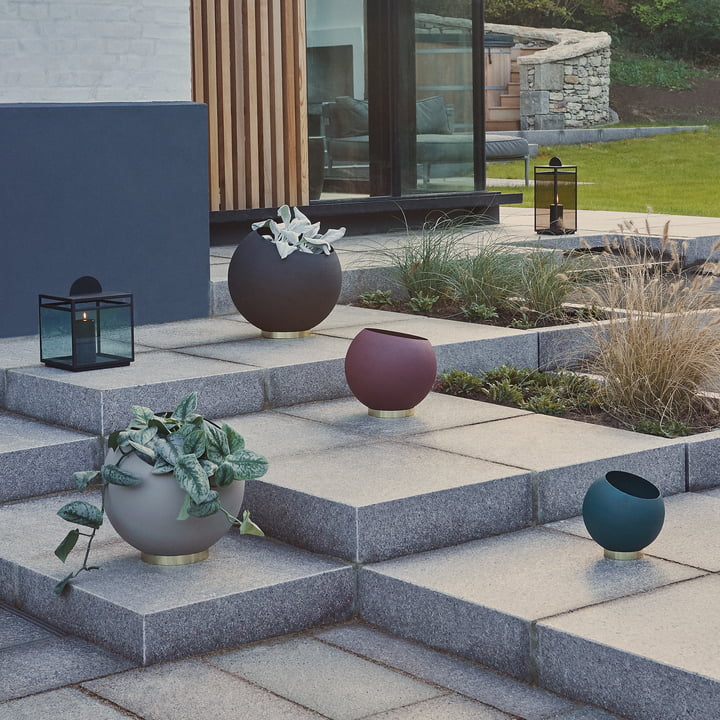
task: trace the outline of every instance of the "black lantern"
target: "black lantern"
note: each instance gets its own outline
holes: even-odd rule
[[[536,166],[534,173],[535,208],[535,231],[539,234],[546,234],[557,235],[575,233],[577,228],[577,166],[564,166],[559,158],[553,157],[549,162],[549,166]]]
[[[46,295],[39,295],[40,345],[41,362],[49,366],[74,371],[80,371],[129,365],[134,359],[133,301],[131,293],[103,292],[100,284],[94,277],[86,276],[74,281],[67,297]]]

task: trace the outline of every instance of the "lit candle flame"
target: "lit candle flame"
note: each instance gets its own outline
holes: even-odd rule
[[[84,312],[82,314],[82,320],[85,321],[87,320],[87,314],[88,313]]]

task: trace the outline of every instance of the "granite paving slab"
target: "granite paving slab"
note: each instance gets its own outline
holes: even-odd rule
[[[314,334],[308,337],[295,339],[268,339],[262,338],[236,343],[232,342],[192,348],[183,348],[181,352],[231,362],[240,362],[265,368],[264,381],[267,402],[271,407],[284,406],[315,400],[324,400],[351,395],[344,374],[344,358],[349,343],[345,340]]]
[[[261,410],[264,404],[263,372],[255,367],[170,352],[149,352],[140,354],[130,366],[76,373],[43,366],[35,368],[8,371],[6,401],[8,409],[49,422],[97,434],[105,434],[126,425],[132,404],[144,405],[159,411],[173,408],[182,397],[193,390],[199,393],[199,412],[209,416],[225,416]]]
[[[442,719],[453,720],[513,720],[511,716],[468,699],[453,695],[449,695],[420,702],[400,708],[377,714],[372,716],[372,720],[438,720]]]
[[[384,441],[361,446],[329,448],[316,455],[303,454],[281,457],[271,463],[266,476],[246,486],[246,502],[256,520],[270,535],[304,548],[357,562],[368,562],[508,531],[529,525],[531,520],[530,475],[518,469],[420,446]]]
[[[100,458],[101,449],[100,442],[92,436],[39,422],[19,415],[0,411],[0,502],[30,497],[73,488],[72,473],[78,470],[95,467]]]
[[[243,436],[247,448],[266,456],[272,466],[276,458],[306,454],[314,455],[327,449],[365,444],[372,441],[367,435],[351,431],[335,425],[327,424],[271,410],[262,412],[218,419],[218,423],[227,423],[234,428]]]
[[[43,626],[20,613],[0,604],[0,650],[44,640],[54,639],[58,635],[47,626]]]
[[[537,626],[537,664],[539,683],[553,691],[624,714],[633,720],[705,720],[720,717],[720,656],[717,651],[717,639],[720,635],[720,576],[708,575],[633,596],[582,609],[539,622]]]
[[[103,701],[90,697],[78,689],[67,687],[34,695],[0,704],[0,720],[125,720],[129,717],[136,717],[112,707]]]
[[[236,314],[225,318],[204,318],[151,325],[138,326],[135,330],[135,339],[137,343],[157,349],[169,349],[257,338],[259,334],[258,330],[244,320],[241,315]]]
[[[585,493],[595,479],[610,470],[619,469],[645,476],[657,485],[665,495],[685,491],[685,443],[628,431],[538,414],[531,414],[480,425],[448,429],[410,437],[407,441],[487,460],[515,466],[534,472],[538,522],[543,523],[580,514]]]
[[[379,437],[400,437],[408,435],[415,435],[448,428],[481,423],[528,414],[528,411],[431,392],[417,407],[414,415],[403,418],[378,418],[369,416],[366,407],[354,398],[344,398],[326,402],[298,404],[278,411],[349,431]]]
[[[444,694],[444,691],[357,656],[319,642],[311,638],[291,638],[205,657],[207,662],[252,682],[334,720],[354,720]]]
[[[720,538],[717,531],[720,526],[720,493],[685,493],[664,499],[666,511],[664,525],[657,539],[644,550],[645,554],[665,559],[711,572],[720,572]],[[580,516],[548,525],[550,528],[584,537],[590,537]]]
[[[318,632],[314,635],[319,640],[361,655],[472,699],[524,720],[545,720],[558,717],[576,708],[573,702],[488,669],[415,643],[392,636],[375,628],[362,624],[354,623]]]
[[[83,689],[108,700],[146,720],[195,720],[209,716],[214,720],[237,720],[242,717],[257,720],[319,720],[320,715],[198,660],[187,660],[126,672],[101,680],[83,683]]]
[[[270,637],[347,619],[353,610],[355,577],[350,566],[278,543],[270,539],[245,536],[233,530],[212,548],[209,560],[181,567],[154,566],[141,562],[138,552],[121,541],[100,543],[93,553],[93,562],[102,568],[78,577],[70,590],[60,597],[53,594],[53,585],[68,572],[52,555],[53,543],[14,567],[14,558],[0,557],[0,568],[14,569],[16,588],[1,588],[0,592],[12,592],[20,609],[55,626],[106,647],[144,665]]]
[[[655,558],[647,558],[631,564],[606,560],[599,556],[595,542],[541,528],[535,528],[387,561],[361,568],[359,578],[359,611],[362,618],[393,633],[489,666],[523,680],[531,680],[534,674],[534,623],[543,618],[702,575],[701,571]]]
[[[130,661],[77,638],[53,638],[40,643],[22,645],[3,651],[0,655],[0,676],[4,680],[0,686],[0,701],[9,700],[129,669],[135,666]],[[8,707],[0,704],[0,718]]]

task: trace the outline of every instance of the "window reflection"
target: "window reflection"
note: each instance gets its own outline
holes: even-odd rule
[[[311,199],[336,199],[352,196],[367,196],[369,191],[368,110],[366,87],[366,46],[364,0],[306,0],[308,85],[309,145]]]

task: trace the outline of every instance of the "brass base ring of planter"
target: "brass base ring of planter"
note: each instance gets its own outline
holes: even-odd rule
[[[626,561],[639,559],[643,557],[643,552],[641,551],[624,552],[618,551],[613,551],[605,549],[604,552],[604,557],[608,559],[622,561]]]
[[[368,409],[368,415],[377,418],[402,418],[412,416],[415,414],[415,408],[409,408],[411,409],[399,410],[382,410]]]
[[[207,549],[202,551],[194,553],[182,555],[173,555],[169,556],[163,555],[156,555],[148,553],[141,553],[141,560],[149,564],[165,566],[177,566],[193,564],[204,560],[209,557],[209,552]]]
[[[307,337],[311,335],[312,331],[310,330],[306,330],[302,331],[293,331],[289,332],[275,331],[262,331],[262,337],[269,339],[290,339]]]

